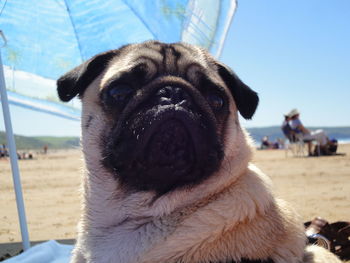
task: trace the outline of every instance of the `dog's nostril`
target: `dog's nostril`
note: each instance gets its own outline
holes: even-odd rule
[[[156,95],[158,96],[159,100],[159,101],[162,105],[167,104],[172,104],[177,105],[175,104],[184,105],[184,103],[185,103],[190,101],[190,97],[188,93],[182,88],[169,86],[165,86],[157,91]]]
[[[157,91],[156,95],[160,97],[169,97],[170,95],[171,87],[167,86],[163,88],[162,88]]]

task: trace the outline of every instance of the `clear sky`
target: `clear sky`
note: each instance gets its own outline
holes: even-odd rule
[[[287,112],[294,108],[298,108],[301,113],[301,118],[305,126],[350,126],[350,0],[271,0],[267,1],[255,0],[242,0],[238,2],[238,7],[229,32],[221,59],[225,63],[230,66],[244,82],[260,94],[260,105],[252,121],[242,123],[248,127],[254,127],[276,125],[282,122],[282,114]]]
[[[260,103],[256,114],[251,121],[242,121],[244,127],[261,127],[281,124],[284,113],[288,112],[293,108],[298,108],[301,113],[301,118],[305,126],[350,126],[350,0],[271,0],[267,1],[257,0],[240,0],[222,53],[221,60],[232,68],[240,78],[260,95]],[[78,136],[80,132],[80,122],[66,120],[61,118],[17,107],[11,105],[14,133],[26,135],[73,135]],[[0,130],[4,130],[4,126],[1,113],[0,120]]]

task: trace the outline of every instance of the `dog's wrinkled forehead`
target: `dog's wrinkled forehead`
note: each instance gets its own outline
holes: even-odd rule
[[[63,101],[70,101],[74,96],[84,97],[84,93],[87,88],[98,76],[102,76],[101,88],[105,87],[108,81],[120,80],[122,76],[142,84],[156,77],[169,75],[181,78],[189,82],[196,87],[200,87],[199,82],[203,80],[215,85],[226,88],[227,93],[231,93],[235,103],[239,111],[244,118],[249,119],[253,116],[259,101],[258,95],[239,79],[237,75],[228,67],[222,63],[214,59],[207,51],[195,46],[183,43],[166,44],[155,41],[152,41],[139,44],[130,44],[115,50],[106,51],[95,56],[68,72],[57,80],[57,87],[59,98]]]
[[[104,76],[101,84],[104,86],[106,82],[112,78],[117,78],[124,74],[136,70],[142,70],[146,81],[161,75],[172,75],[186,78],[194,81],[197,79],[195,75],[200,68],[202,72],[207,70],[209,66],[208,62],[203,50],[197,47],[187,45],[182,43],[170,44],[165,44],[157,42],[146,42],[148,43],[130,45],[123,49],[119,55],[110,61],[109,65],[110,65]]]

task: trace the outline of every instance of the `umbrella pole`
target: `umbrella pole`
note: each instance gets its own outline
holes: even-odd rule
[[[21,231],[23,249],[26,250],[30,247],[29,237],[27,225],[23,198],[18,165],[18,160],[15,142],[12,127],[9,108],[7,94],[5,84],[3,67],[1,55],[1,48],[0,51],[0,93],[1,101],[3,112],[7,142],[9,150],[13,180],[15,191],[17,207],[18,212]],[[1,30],[0,33],[3,37]]]

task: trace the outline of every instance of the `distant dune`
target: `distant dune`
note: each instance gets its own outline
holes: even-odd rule
[[[32,137],[16,135],[15,140],[16,138],[17,149],[41,149],[46,143],[50,149],[68,149],[78,147],[80,141],[79,137],[63,137],[41,136]],[[255,141],[259,143],[264,136],[268,136],[270,141],[274,141],[279,138],[284,138],[280,126],[272,126],[270,127],[248,128],[247,129]],[[350,126],[346,127],[310,127],[311,130],[321,129],[325,130],[325,131],[330,138],[335,138],[339,140],[345,140],[350,141]],[[6,143],[5,133],[2,131],[0,131],[0,144]]]
[[[47,145],[49,149],[69,149],[78,147],[80,143],[80,138],[78,137],[59,137],[45,136],[29,137],[25,136],[15,135],[15,138],[17,149],[21,150],[24,149],[40,149],[44,147],[44,145]],[[6,144],[6,139],[5,132],[1,131],[0,132],[0,144]]]

